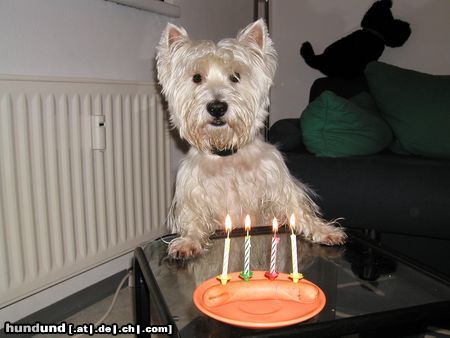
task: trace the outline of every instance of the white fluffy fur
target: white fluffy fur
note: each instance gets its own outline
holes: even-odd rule
[[[201,252],[209,236],[214,230],[222,228],[226,213],[231,214],[234,226],[242,226],[246,214],[253,215],[252,223],[256,225],[270,225],[274,216],[283,224],[293,212],[297,219],[297,230],[313,241],[328,244],[342,243],[346,238],[343,230],[322,219],[317,207],[308,195],[308,189],[290,175],[281,155],[275,147],[260,140],[259,134],[267,115],[266,108],[269,103],[269,93],[276,67],[276,53],[263,20],[258,20],[241,31],[235,39],[225,39],[216,44],[210,41],[192,41],[184,29],[169,24],[163,33],[157,55],[158,76],[171,113],[171,122],[179,131],[181,137],[185,139],[193,146],[181,164],[177,177],[175,194],[168,221],[171,230],[182,235],[169,246],[169,253],[176,257],[188,257]],[[206,108],[207,104],[216,100],[227,102],[228,109],[224,116],[217,118],[210,115]],[[233,155],[221,157],[212,153],[228,149],[237,149]],[[193,74],[199,74],[202,80],[199,84],[193,81]],[[230,76],[239,73],[239,82],[230,81]],[[211,123],[219,119],[223,125],[218,126]]]

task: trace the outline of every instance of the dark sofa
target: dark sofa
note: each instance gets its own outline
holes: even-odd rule
[[[450,277],[450,184],[450,160],[433,159],[416,156],[394,154],[386,150],[374,155],[337,158],[318,157],[308,152],[303,144],[299,119],[284,119],[276,122],[269,130],[269,141],[277,145],[284,154],[287,165],[293,175],[311,187],[318,195],[316,201],[320,207],[324,216],[329,219],[343,217],[342,225],[351,228],[364,229],[384,245],[388,245],[441,273]],[[369,91],[364,78],[350,80],[327,78],[322,78],[315,81],[310,90],[310,102],[326,90],[330,90],[342,97],[349,98],[363,91]]]

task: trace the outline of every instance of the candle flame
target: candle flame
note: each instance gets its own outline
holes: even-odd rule
[[[251,220],[249,215],[247,214],[245,218],[245,229],[246,231],[250,231],[251,225]]]
[[[225,224],[225,228],[227,232],[230,232],[232,228],[231,218],[229,214],[226,215]]]
[[[276,218],[277,217],[274,217],[272,223],[273,232],[277,232],[278,230],[278,222]]]
[[[290,217],[290,223],[289,223],[291,228],[294,228],[295,226],[296,218],[295,220],[295,216],[293,213]]]

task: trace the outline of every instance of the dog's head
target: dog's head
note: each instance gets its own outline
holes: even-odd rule
[[[371,29],[380,33],[383,37],[387,46],[392,47],[398,47],[404,44],[411,34],[411,31],[409,23],[394,18],[391,11],[392,4],[392,0],[379,0],[372,5],[365,15],[361,23],[361,26],[366,29]]]
[[[192,41],[185,30],[172,24],[168,24],[161,38],[156,59],[157,63],[158,80],[162,86],[171,114],[171,123],[178,128],[181,137],[203,152],[209,153],[242,147],[255,138],[258,132],[264,126],[269,93],[276,67],[276,53],[263,20],[258,20],[241,31],[235,39],[225,39],[215,44],[210,41]]]

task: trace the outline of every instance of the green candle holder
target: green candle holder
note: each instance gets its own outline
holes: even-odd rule
[[[242,271],[239,276],[241,278],[247,282],[252,278],[253,274],[253,273],[254,272],[250,271],[247,273],[246,273],[243,271]]]

